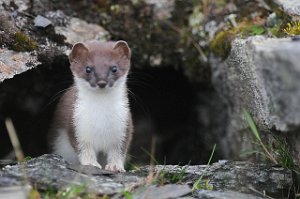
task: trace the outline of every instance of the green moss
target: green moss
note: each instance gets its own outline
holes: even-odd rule
[[[296,22],[291,22],[287,23],[286,27],[283,30],[283,32],[287,34],[288,35],[294,36],[295,35],[300,35],[300,21],[294,21]]]
[[[231,30],[225,30],[227,31],[222,31],[217,34],[210,44],[210,51],[224,59],[227,57],[231,49],[231,44],[232,40],[236,37],[236,35],[235,31]]]
[[[250,25],[246,27],[246,28],[242,30],[242,34],[247,36],[248,35],[261,35],[265,33],[266,31],[266,30],[263,26],[259,25],[257,25],[253,24],[255,25]]]
[[[21,32],[16,32],[13,36],[13,41],[11,45],[10,44],[10,49],[14,50],[15,51],[32,51],[37,49],[38,47],[37,42],[30,38],[28,36]]]
[[[284,34],[281,27],[282,27],[282,26],[281,22],[280,24],[277,24],[273,27],[269,28],[269,31],[273,36],[278,37],[282,37]]]
[[[231,43],[235,37],[236,38],[239,35],[244,37],[254,35],[261,35],[265,33],[266,33],[266,28],[260,24],[256,24],[248,20],[240,22],[236,27],[233,27],[227,30],[221,31],[217,34],[211,42],[210,45],[210,51],[224,59],[227,57],[231,49]]]

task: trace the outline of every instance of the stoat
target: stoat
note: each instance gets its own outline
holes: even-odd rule
[[[79,163],[83,165],[91,165],[102,168],[97,159],[99,153],[101,152],[107,156],[105,169],[115,171],[124,172],[124,163],[129,146],[131,141],[133,129],[131,114],[129,107],[126,82],[127,76],[131,63],[131,51],[128,45],[125,41],[108,42],[92,41],[81,43],[76,43],[73,47],[69,56],[70,66],[74,79],[74,83],[62,97],[57,107],[50,133],[51,137],[51,146],[54,153],[63,156],[65,160],[75,164]]]

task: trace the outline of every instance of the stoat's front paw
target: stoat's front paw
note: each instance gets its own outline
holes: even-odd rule
[[[102,169],[102,166],[97,162],[83,162],[80,164],[85,165],[89,165],[97,167],[101,169]]]
[[[125,170],[123,166],[124,165],[118,164],[108,164],[105,166],[105,170],[107,170],[117,172],[125,172]]]

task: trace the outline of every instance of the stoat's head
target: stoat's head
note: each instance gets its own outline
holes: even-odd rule
[[[73,47],[69,56],[69,60],[71,65],[71,70],[74,76],[76,81],[89,87],[95,89],[106,89],[116,87],[125,84],[127,75],[130,68],[130,61],[131,53],[130,49],[125,41],[110,42],[90,41],[83,43],[76,43]]]

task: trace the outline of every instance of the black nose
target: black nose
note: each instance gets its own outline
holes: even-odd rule
[[[104,88],[107,84],[107,82],[103,80],[102,80],[97,83],[100,88]]]

